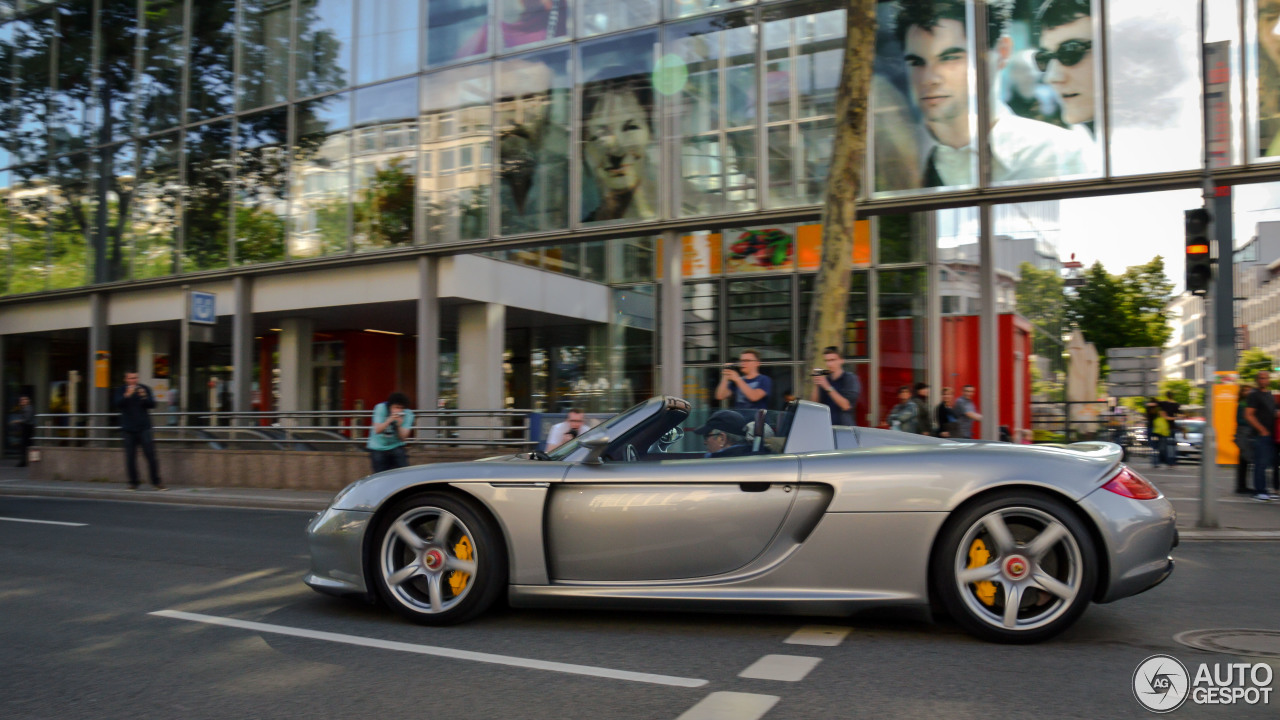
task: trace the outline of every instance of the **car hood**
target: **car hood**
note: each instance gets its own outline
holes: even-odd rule
[[[406,488],[441,483],[474,482],[550,482],[562,480],[571,463],[551,461],[531,460],[519,455],[493,457],[475,461],[425,464],[392,470],[368,476],[356,481],[337,494],[331,505],[334,509],[374,512],[386,498]]]

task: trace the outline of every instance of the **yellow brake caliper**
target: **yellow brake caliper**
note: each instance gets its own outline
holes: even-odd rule
[[[469,574],[455,570],[450,573],[449,583],[453,593],[455,596],[461,593],[466,586],[469,580]],[[456,557],[460,560],[473,560],[473,550],[468,538],[464,536],[459,541],[454,548]]]
[[[974,539],[969,552],[969,568],[976,568],[988,564],[991,557],[990,553],[981,539]],[[980,601],[989,606],[993,605],[995,600],[996,588],[994,583],[990,581],[980,581],[974,584],[977,597]]]

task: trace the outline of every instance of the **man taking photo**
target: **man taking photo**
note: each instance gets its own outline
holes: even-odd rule
[[[825,404],[830,408],[832,425],[855,425],[854,412],[862,391],[861,382],[855,374],[844,370],[844,360],[836,346],[829,346],[823,349],[824,370],[815,370],[813,377],[814,386],[810,396],[811,400]]]

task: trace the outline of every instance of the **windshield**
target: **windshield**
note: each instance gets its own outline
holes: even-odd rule
[[[1205,421],[1179,421],[1179,424],[1184,433],[1202,434],[1204,430]]]
[[[637,414],[650,403],[642,403],[591,428],[576,438],[565,443],[549,453],[547,457],[551,460],[559,461],[567,458],[580,447],[582,442],[586,439],[598,436],[610,436],[612,429],[626,422],[631,417]]]

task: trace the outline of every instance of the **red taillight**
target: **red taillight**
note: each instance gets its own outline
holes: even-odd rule
[[[1149,500],[1158,498],[1160,494],[1159,490],[1148,481],[1134,473],[1128,467],[1122,467],[1119,473],[1104,485],[1103,488],[1118,495],[1139,500]]]

